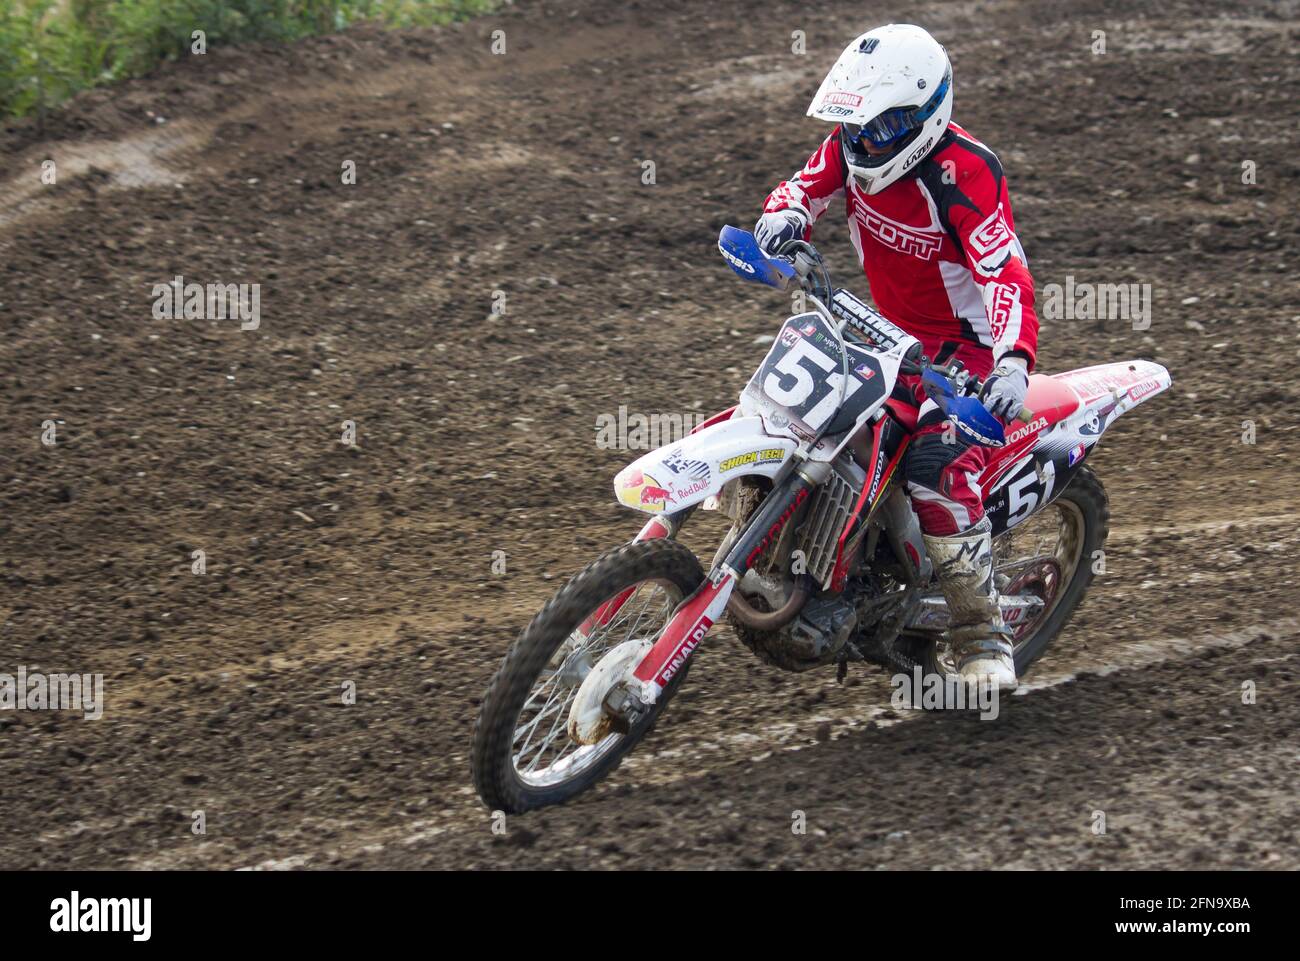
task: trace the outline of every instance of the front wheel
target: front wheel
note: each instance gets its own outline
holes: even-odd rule
[[[607,552],[568,582],[533,619],[511,648],[485,694],[474,734],[472,765],[475,786],[488,808],[514,813],[563,802],[589,788],[616,768],[624,756],[646,735],[688,672],[684,664],[649,711],[625,733],[611,732],[596,743],[583,745],[570,739],[567,728],[570,709],[584,678],[608,651],[628,641],[656,640],[679,604],[699,587],[705,576],[696,557],[688,548],[670,539],[656,539],[626,545]],[[616,613],[600,616],[616,606]]]

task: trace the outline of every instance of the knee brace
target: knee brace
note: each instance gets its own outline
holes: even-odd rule
[[[906,456],[904,467],[904,476],[909,485],[914,485],[942,493],[941,482],[943,473],[968,447],[960,438],[950,443],[944,442],[942,433],[926,433],[915,437]]]

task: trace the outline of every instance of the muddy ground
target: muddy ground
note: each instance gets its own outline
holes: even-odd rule
[[[1296,238],[1300,12],[1295,2],[1152,2],[710,3],[535,2],[448,30],[384,34],[363,29],[286,48],[217,50],[117,88],[87,93],[46,120],[3,129],[0,192],[0,670],[102,672],[106,712],[97,722],[64,712],[0,711],[0,868],[434,867],[1297,868],[1298,575]],[[707,413],[731,403],[784,313],[780,295],[738,283],[715,254],[719,226],[751,224],[766,189],[800,165],[823,131],[802,113],[823,72],[851,35],[892,18],[926,24],[948,47],[955,64],[958,120],[1001,153],[1036,280],[1152,284],[1151,322],[1058,320],[1045,325],[1039,367],[1051,371],[1140,355],[1169,366],[1176,384],[1112,429],[1093,463],[1112,497],[1107,566],[1079,614],[997,720],[892,713],[881,675],[785,674],[757,663],[724,631],[710,641],[655,734],[605,785],[569,806],[511,819],[500,836],[469,785],[468,743],[481,692],[513,636],[564,579],[640,525],[611,495],[610,478],[634,453],[596,446],[596,417],[618,411]],[[188,281],[261,284],[261,323],[154,318],[152,287],[180,274]],[[818,236],[843,282],[865,289],[833,211]],[[791,54],[791,31],[806,32],[807,56]],[[356,424],[356,446],[340,444],[343,421]]]

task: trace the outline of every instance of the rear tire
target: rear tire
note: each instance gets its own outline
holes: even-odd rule
[[[1023,676],[1027,670],[1043,653],[1070,620],[1093,580],[1093,563],[1096,552],[1102,549],[1108,535],[1110,514],[1107,495],[1101,482],[1090,467],[1083,466],[1058,498],[1080,513],[1082,524],[1083,540],[1077,563],[1059,594],[1059,598],[1041,623],[1023,638],[1017,638],[1015,661],[1017,676]],[[995,541],[994,549],[996,558],[997,546]]]
[[[1108,498],[1101,482],[1089,467],[1083,466],[1064,489],[1044,510],[1059,504],[1058,510],[1072,512],[1077,524],[1080,542],[1071,569],[1066,573],[1064,583],[1057,588],[1051,605],[1038,623],[1030,623],[1031,630],[1015,638],[1014,660],[1017,676],[1021,678],[1064,628],[1082,600],[1093,579],[1093,557],[1104,544],[1108,534],[1109,516]],[[940,641],[924,641],[924,672],[942,674],[951,673],[951,666],[943,664]],[[1007,548],[1007,537],[1015,533],[1018,527],[996,538],[993,545],[995,569],[1008,559],[999,552]]]
[[[612,734],[593,751],[590,763],[553,783],[531,783],[517,768],[515,750],[517,727],[526,705],[555,654],[577,628],[605,602],[644,582],[653,582],[679,601],[691,595],[704,582],[704,573],[694,553],[671,538],[630,543],[607,552],[574,577],[542,609],[514,643],[488,687],[474,730],[472,757],[473,783],[489,809],[516,813],[563,802],[584,791],[616,769],[626,754],[648,733],[687,674],[689,663],[684,664],[661,694],[653,708],[625,734]],[[666,618],[653,636],[662,631]],[[560,709],[567,714],[568,701]]]

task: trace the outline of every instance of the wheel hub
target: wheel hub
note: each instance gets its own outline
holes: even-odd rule
[[[651,640],[630,640],[613,647],[600,659],[583,680],[571,705],[567,726],[570,739],[581,745],[590,745],[598,743],[611,733],[627,726],[627,719],[611,710],[606,702],[612,692],[631,678],[633,671],[653,645]]]
[[[1001,593],[1011,596],[1030,594],[1041,599],[1041,605],[1032,612],[1027,608],[1020,609],[1029,614],[1021,623],[1008,623],[1014,633],[1014,639],[1018,641],[1035,627],[1037,623],[1050,608],[1062,581],[1061,564],[1053,557],[1041,557],[1023,568]]]

